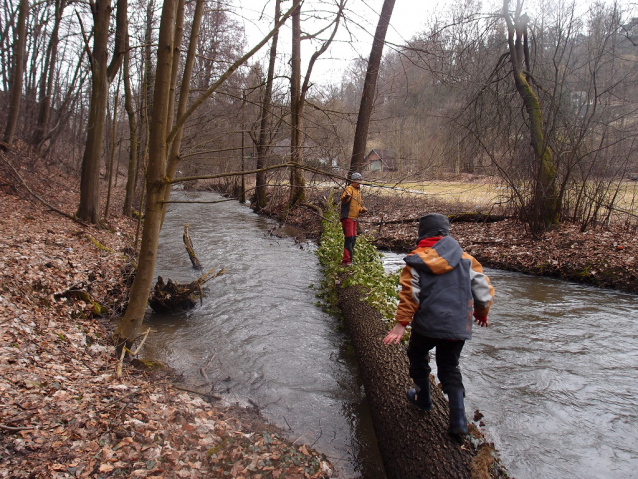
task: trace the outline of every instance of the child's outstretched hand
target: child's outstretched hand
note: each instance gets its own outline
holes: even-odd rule
[[[484,327],[488,327],[489,325],[487,316],[480,316],[475,313],[477,312],[473,312],[474,320],[479,326]]]
[[[383,342],[385,344],[399,343],[405,332],[406,326],[401,324],[402,323],[397,323],[389,333],[384,337]]]

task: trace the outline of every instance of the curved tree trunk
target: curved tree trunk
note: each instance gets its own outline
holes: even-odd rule
[[[369,126],[374,104],[374,99],[376,92],[376,87],[382,56],[385,39],[389,25],[395,2],[395,0],[384,0],[373,42],[367,68],[359,111],[357,120],[350,166],[349,173],[362,171],[364,166],[366,148]]]
[[[528,80],[529,68],[529,50],[527,42],[527,23],[529,19],[527,15],[521,13],[522,2],[517,3],[516,10],[512,16],[509,11],[509,0],[504,0],[503,9],[503,16],[506,22],[508,30],[508,46],[513,75],[516,89],[523,102],[527,112],[532,148],[537,164],[537,172],[531,205],[531,218],[530,225],[532,232],[536,234],[541,232],[549,226],[558,222],[560,207],[556,183],[557,172],[552,151],[545,136],[543,122],[543,112],[538,98]]]
[[[389,479],[446,478],[464,479],[472,477],[471,470],[472,460],[475,455],[468,441],[463,445],[456,442],[447,434],[448,427],[449,409],[446,398],[438,387],[432,386],[433,411],[423,412],[410,405],[405,397],[407,389],[413,385],[408,373],[408,360],[404,346],[386,345],[381,341],[387,332],[379,313],[366,303],[361,300],[362,296],[356,287],[351,286],[346,288],[338,288],[339,304],[345,319],[359,365],[386,473]]]

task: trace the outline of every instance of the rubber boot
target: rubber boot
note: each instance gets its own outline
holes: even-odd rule
[[[429,380],[424,388],[420,388],[417,386],[408,390],[406,395],[409,402],[421,409],[425,411],[431,410],[433,406],[430,395],[430,385]]]
[[[448,395],[450,412],[449,417],[449,433],[453,436],[459,438],[462,436],[467,434],[467,420],[465,415],[464,402],[464,390],[455,390],[449,392]]]

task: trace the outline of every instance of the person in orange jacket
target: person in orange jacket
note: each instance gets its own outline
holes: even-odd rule
[[[368,211],[363,205],[359,181],[363,178],[360,173],[356,172],[351,174],[351,182],[344,190],[341,196],[341,205],[340,218],[344,235],[344,248],[342,260],[342,265],[351,265],[353,261],[353,254],[356,241],[357,231],[357,223],[360,214]]]
[[[429,354],[432,349],[436,349],[437,374],[450,405],[449,434],[458,438],[468,433],[464,405],[465,391],[459,366],[460,355],[466,340],[471,339],[472,317],[482,327],[488,327],[488,313],[493,302],[494,290],[480,263],[462,249],[458,242],[449,235],[449,219],[442,214],[429,214],[420,218],[416,250],[404,258],[406,264],[400,276],[401,289],[396,315],[396,324],[383,340],[385,344],[399,343],[405,333],[407,324],[412,326],[408,348],[409,372],[415,386],[407,391],[406,395],[409,402],[422,410],[429,411],[433,406],[430,395],[430,377]]]

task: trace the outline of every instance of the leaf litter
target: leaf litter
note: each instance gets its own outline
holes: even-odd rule
[[[112,340],[113,322],[125,309],[133,269],[131,256],[136,227],[135,220],[117,215],[108,217],[105,229],[86,226],[52,210],[29,194],[22,181],[50,206],[64,212],[73,212],[79,202],[79,182],[19,149],[3,154],[0,170],[0,246],[0,464],[0,478],[133,477],[194,478],[226,477],[241,478],[324,478],[336,476],[328,458],[304,445],[291,442],[281,431],[264,421],[256,410],[244,409],[176,389],[170,370],[138,369],[127,363],[120,378],[116,375],[118,361]],[[119,190],[111,200],[111,211],[122,211],[122,194]]]

